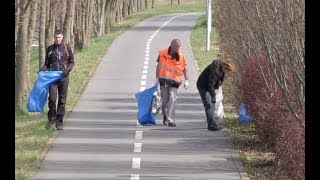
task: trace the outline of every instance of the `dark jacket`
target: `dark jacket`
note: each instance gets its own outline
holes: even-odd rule
[[[46,52],[45,62],[42,68],[42,70],[59,70],[63,71],[67,70],[68,72],[71,71],[74,65],[74,58],[73,53],[70,47],[62,43],[62,44],[59,45],[55,44],[50,45],[47,49]],[[57,49],[59,50],[60,54],[60,60],[58,60],[59,58],[57,57],[59,57]]]
[[[213,62],[206,67],[203,71],[198,78],[197,83],[197,87],[199,87],[206,90],[207,91],[209,91],[213,99],[214,97],[215,99],[215,92],[214,90],[219,88],[222,84],[224,79],[225,74],[226,73],[222,72],[222,68],[220,64],[222,62],[219,60],[213,60]]]

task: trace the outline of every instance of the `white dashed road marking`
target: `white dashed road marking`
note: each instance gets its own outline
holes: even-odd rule
[[[136,153],[140,153],[141,151],[142,143],[135,143],[134,148],[134,152]]]
[[[139,180],[139,174],[131,174],[131,176],[130,180]]]
[[[135,169],[140,169],[140,166],[141,158],[133,158],[132,161],[132,168]]]
[[[146,44],[145,54],[145,58],[142,75],[141,80],[140,92],[145,90],[146,88],[146,84],[149,61],[149,55],[151,42],[152,40],[157,34],[161,29],[163,27],[169,23],[170,21],[179,16],[174,16],[166,22],[157,30],[151,35]],[[140,169],[140,166],[141,158],[133,158],[132,161],[132,168],[135,169]],[[134,153],[140,153],[142,148],[142,143],[135,143],[134,146]],[[142,131],[136,131],[135,135],[135,139],[138,140],[142,139]],[[130,180],[139,180],[139,174],[131,174],[131,176]],[[143,127],[137,120],[136,125],[136,127]]]
[[[142,139],[142,133],[144,132],[140,131],[136,131],[135,138],[136,139]]]

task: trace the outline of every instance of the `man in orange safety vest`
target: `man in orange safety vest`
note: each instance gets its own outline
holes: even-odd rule
[[[160,84],[160,89],[162,101],[162,105],[163,123],[164,125],[168,125],[170,127],[176,127],[175,118],[175,111],[177,96],[177,90],[182,83],[183,77],[184,74],[184,88],[187,89],[189,85],[186,64],[186,58],[179,50],[181,46],[181,42],[177,39],[173,39],[169,48],[159,50],[159,55],[157,61],[158,62],[156,70],[156,77],[155,84]]]

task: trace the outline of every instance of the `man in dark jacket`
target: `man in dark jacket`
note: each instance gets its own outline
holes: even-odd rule
[[[56,30],[54,34],[54,43],[47,48],[46,53],[45,62],[43,66],[40,71],[52,70],[50,71],[62,71],[62,78],[57,81],[51,85],[50,84],[49,90],[48,105],[49,109],[48,114],[48,121],[45,127],[46,127],[48,130],[55,121],[57,130],[62,130],[63,119],[65,112],[66,101],[69,81],[69,73],[72,69],[74,65],[74,58],[73,53],[70,47],[62,42],[63,36],[62,32],[60,30]],[[56,104],[58,94],[58,106]]]
[[[216,131],[222,129],[222,127],[219,127],[216,122],[214,118],[215,106],[216,99],[215,96],[215,89],[218,89],[222,84],[224,80],[225,74],[226,73],[230,71],[233,71],[234,66],[233,66],[231,61],[212,60],[214,61],[206,67],[203,71],[198,78],[197,83],[197,88],[201,97],[203,105],[204,105],[206,117],[207,118],[208,130],[211,131]]]

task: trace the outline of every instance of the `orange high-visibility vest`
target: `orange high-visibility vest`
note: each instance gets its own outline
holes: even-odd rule
[[[178,50],[179,60],[178,62],[176,59],[171,59],[171,55],[169,53],[169,49],[163,49],[159,51],[159,55],[158,70],[159,78],[168,79],[170,79],[180,83],[182,82],[182,75],[183,75],[186,63],[186,61],[184,55],[180,52]]]

